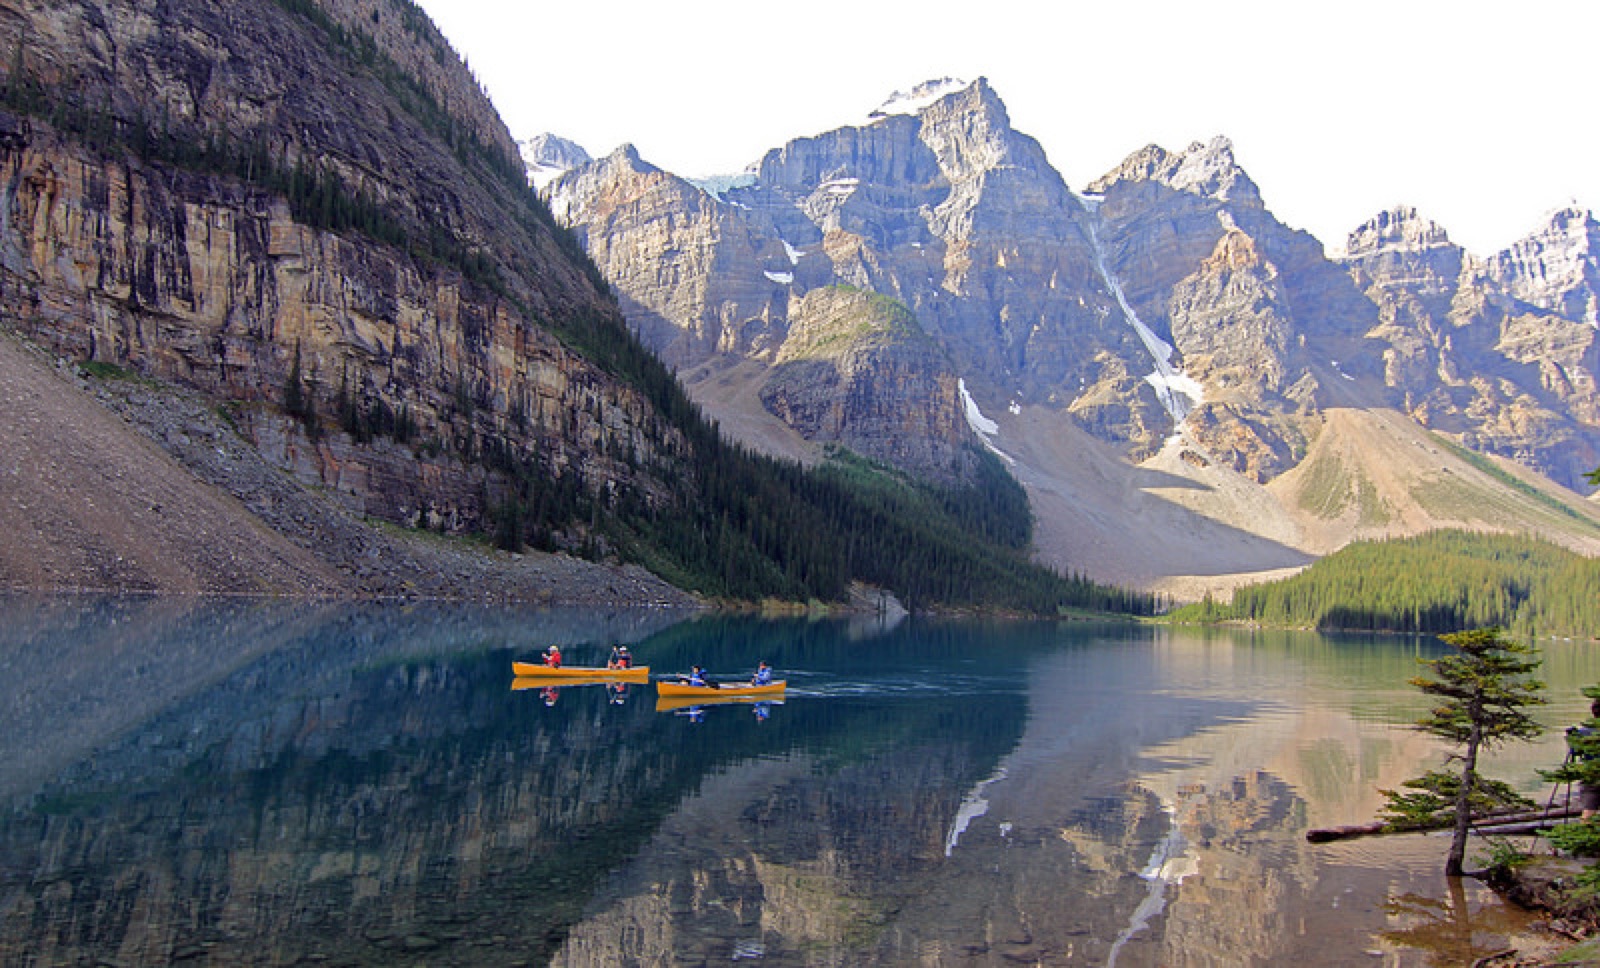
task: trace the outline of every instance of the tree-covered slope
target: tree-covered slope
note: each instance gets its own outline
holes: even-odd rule
[[[1525,636],[1593,637],[1600,628],[1600,561],[1529,537],[1438,530],[1403,540],[1357,542],[1323,559],[1292,578],[1238,589],[1229,605],[1208,600],[1173,612],[1173,621],[1229,621],[1336,629],[1434,633],[1498,625]]]
[[[1044,610],[1120,597],[1028,564],[1028,513],[1004,473],[986,473],[976,493],[945,492],[882,473],[813,472],[749,454],[724,442],[665,367],[631,334],[603,277],[524,181],[514,144],[474,78],[410,0],[174,0],[151,12],[131,0],[18,3],[0,17],[0,162],[11,177],[0,186],[0,321],[58,355],[201,393],[272,463],[363,515],[404,525],[492,536],[498,544],[641,562],[684,587],[712,596],[839,600],[853,579],[878,583],[919,604],[986,604]]]

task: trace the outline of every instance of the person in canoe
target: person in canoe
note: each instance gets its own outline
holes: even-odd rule
[[[627,645],[619,645],[616,647],[617,659],[617,668],[622,669],[628,669],[632,667],[632,657]]]
[[[763,686],[770,685],[773,680],[773,675],[771,667],[763,660],[759,662],[758,667],[751,680],[751,686]]]
[[[544,664],[552,668],[559,668],[562,663],[561,653],[557,645],[553,644],[547,647],[543,656]]]
[[[680,681],[688,685],[694,686],[715,688],[717,684],[706,674],[701,666],[695,665],[688,677],[681,677]]]

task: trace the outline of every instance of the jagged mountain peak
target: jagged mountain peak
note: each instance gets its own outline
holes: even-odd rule
[[[665,179],[692,191],[685,182],[644,161],[633,144],[625,143],[603,158],[578,165],[549,179],[541,190],[557,220],[566,223],[572,221],[575,209],[589,206],[614,204],[618,199],[636,194],[641,182]]]
[[[1235,159],[1232,140],[1219,134],[1206,142],[1194,142],[1183,151],[1175,153],[1153,144],[1132,153],[1115,169],[1091,183],[1086,190],[1092,194],[1103,194],[1118,182],[1153,181],[1176,190],[1226,201],[1244,201],[1260,204],[1259,189]]]
[[[1437,223],[1422,216],[1413,206],[1398,205],[1376,215],[1348,235],[1345,248],[1346,256],[1351,259],[1363,258],[1385,250],[1396,249],[1419,252],[1431,249],[1458,248],[1449,238],[1445,229]]]
[[[1600,225],[1588,210],[1574,204],[1550,212],[1539,228],[1489,260],[1491,275],[1520,299],[1534,306],[1554,312],[1571,321],[1600,325]]]
[[[530,184],[540,190],[565,172],[591,161],[591,157],[586,150],[574,142],[551,133],[545,132],[518,143],[518,147]]]
[[[1582,233],[1587,234],[1592,244],[1593,235],[1600,226],[1592,212],[1575,201],[1565,206],[1554,210],[1547,214],[1543,221],[1543,227],[1550,230],[1573,234]]]
[[[883,185],[923,186],[940,177],[952,182],[1003,165],[1037,168],[1048,165],[1036,142],[1012,129],[1006,107],[984,77],[971,82],[947,78],[924,82],[894,95],[865,119],[809,137],[798,138],[768,152],[754,168],[760,183],[789,191],[809,191],[821,184],[843,179]]]
[[[968,89],[971,85],[966,81],[950,77],[945,77],[922,82],[905,91],[896,91],[882,104],[868,115],[869,121],[875,121],[889,116],[918,114],[936,102],[948,96]],[[978,83],[985,83],[981,77]]]
[[[602,160],[602,164],[610,166],[622,167],[644,173],[653,173],[661,170],[643,159],[636,146],[631,143],[624,143],[616,148]]]
[[[916,473],[940,475],[958,442],[947,419],[964,386],[974,405],[998,415],[989,443],[1011,459],[1034,498],[1053,503],[1055,475],[1071,475],[1081,450],[1061,451],[1060,427],[1136,460],[1158,460],[1162,440],[1172,441],[1170,470],[1232,476],[1256,489],[1297,465],[1337,412],[1395,406],[1468,446],[1517,458],[1572,485],[1595,460],[1594,328],[1560,321],[1537,304],[1592,314],[1593,218],[1577,208],[1557,214],[1506,260],[1503,283],[1410,205],[1378,213],[1350,235],[1350,256],[1333,262],[1319,241],[1277,220],[1224,135],[1173,151],[1154,144],[1134,152],[1077,198],[1031,137],[1014,128],[1001,97],[982,77],[971,83],[942,78],[898,92],[868,119],[772,148],[753,173],[691,182],[624,172],[573,209],[591,254],[618,286],[637,331],[689,375],[688,390],[750,445],[796,456],[835,442]],[[923,336],[884,340],[882,306],[877,297],[905,308]],[[1041,513],[1040,548],[1080,547],[1067,518]],[[1303,512],[1339,517],[1342,497],[1312,509],[1299,494],[1280,520],[1298,522]],[[1275,523],[1269,560],[1309,535]],[[1168,403],[1176,387],[1198,404],[1180,417]],[[1322,528],[1333,542],[1354,534],[1343,518]]]

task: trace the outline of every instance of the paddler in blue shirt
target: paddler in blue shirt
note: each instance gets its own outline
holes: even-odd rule
[[[758,668],[751,681],[752,686],[763,686],[772,684],[772,671],[769,665],[763,660],[758,664]]]

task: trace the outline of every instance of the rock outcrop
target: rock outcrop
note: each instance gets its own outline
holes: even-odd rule
[[[1260,515],[1261,488],[1300,466],[1337,411],[1402,412],[1471,449],[1520,462],[1568,488],[1589,490],[1583,475],[1600,463],[1600,426],[1594,399],[1595,221],[1583,211],[1557,213],[1546,228],[1494,259],[1473,259],[1409,209],[1386,213],[1352,234],[1346,255],[1331,259],[1317,238],[1279,222],[1223,137],[1175,151],[1148,145],[1078,192],[1070,190],[1034,140],[1012,128],[1004,105],[989,84],[944,80],[898,95],[864,121],[776,147],[741,175],[692,183],[651,167],[630,150],[568,172],[546,189],[553,211],[577,233],[620,294],[631,326],[685,374],[688,387],[752,445],[787,453],[763,419],[732,420],[728,408],[758,400],[815,443],[843,443],[844,412],[872,383],[878,423],[904,433],[940,433],[910,416],[926,404],[899,370],[862,356],[850,380],[813,382],[804,393],[773,371],[811,293],[841,284],[880,294],[906,306],[995,427],[985,432],[1043,508],[1041,545],[1080,550],[1089,542],[1075,534],[1052,534],[1061,501],[1110,501],[1072,514],[1073,529],[1128,513],[1122,496],[1088,497],[1108,486],[1103,476],[1077,480],[1095,462],[1065,451],[1059,421],[1111,445],[1126,460],[1188,477],[1210,492],[1220,470],[1235,475],[1250,497],[1225,523],[1248,534],[1292,543],[1260,559],[1263,571],[1330,548],[1362,531],[1319,518],[1301,504]],[[1420,495],[1395,492],[1387,515],[1446,526]],[[729,392],[729,374],[764,370],[783,392]],[[1108,573],[1149,574],[1147,562],[1120,561]]]
[[[0,126],[0,308],[27,335],[74,359],[105,362],[202,390],[230,407],[238,425],[286,470],[348,495],[364,513],[399,522],[479,529],[497,486],[488,465],[536,467],[550,477],[573,476],[594,493],[625,483],[650,495],[665,486],[637,469],[677,443],[643,395],[563,344],[556,331],[617,319],[599,281],[528,191],[516,145],[469,72],[418,8],[385,0],[319,0],[317,4],[171,3],[154,8],[127,0],[22,1],[0,12],[0,41],[8,51]],[[374,434],[396,440],[400,447],[352,447]]]
[[[886,297],[861,290],[827,287],[811,291],[795,301],[788,336],[774,358],[774,366],[760,394],[764,406],[810,441],[841,444],[864,455],[944,483],[955,484],[972,479],[978,442],[965,421],[957,380],[938,345],[924,334],[908,310]]]
[[[535,188],[542,188],[561,174],[593,160],[585,149],[573,142],[549,133],[544,133],[517,144],[530,182]]]
[[[1443,229],[1407,207],[1380,214],[1350,235],[1342,263],[1379,310],[1386,384],[1401,393],[1405,409],[1424,424],[1459,436],[1469,447],[1515,459],[1572,488],[1582,488],[1585,474],[1600,464],[1600,402],[1595,383],[1599,364],[1593,315],[1596,297],[1595,221],[1572,210],[1554,214],[1546,228],[1488,260],[1477,259],[1451,242]]]

